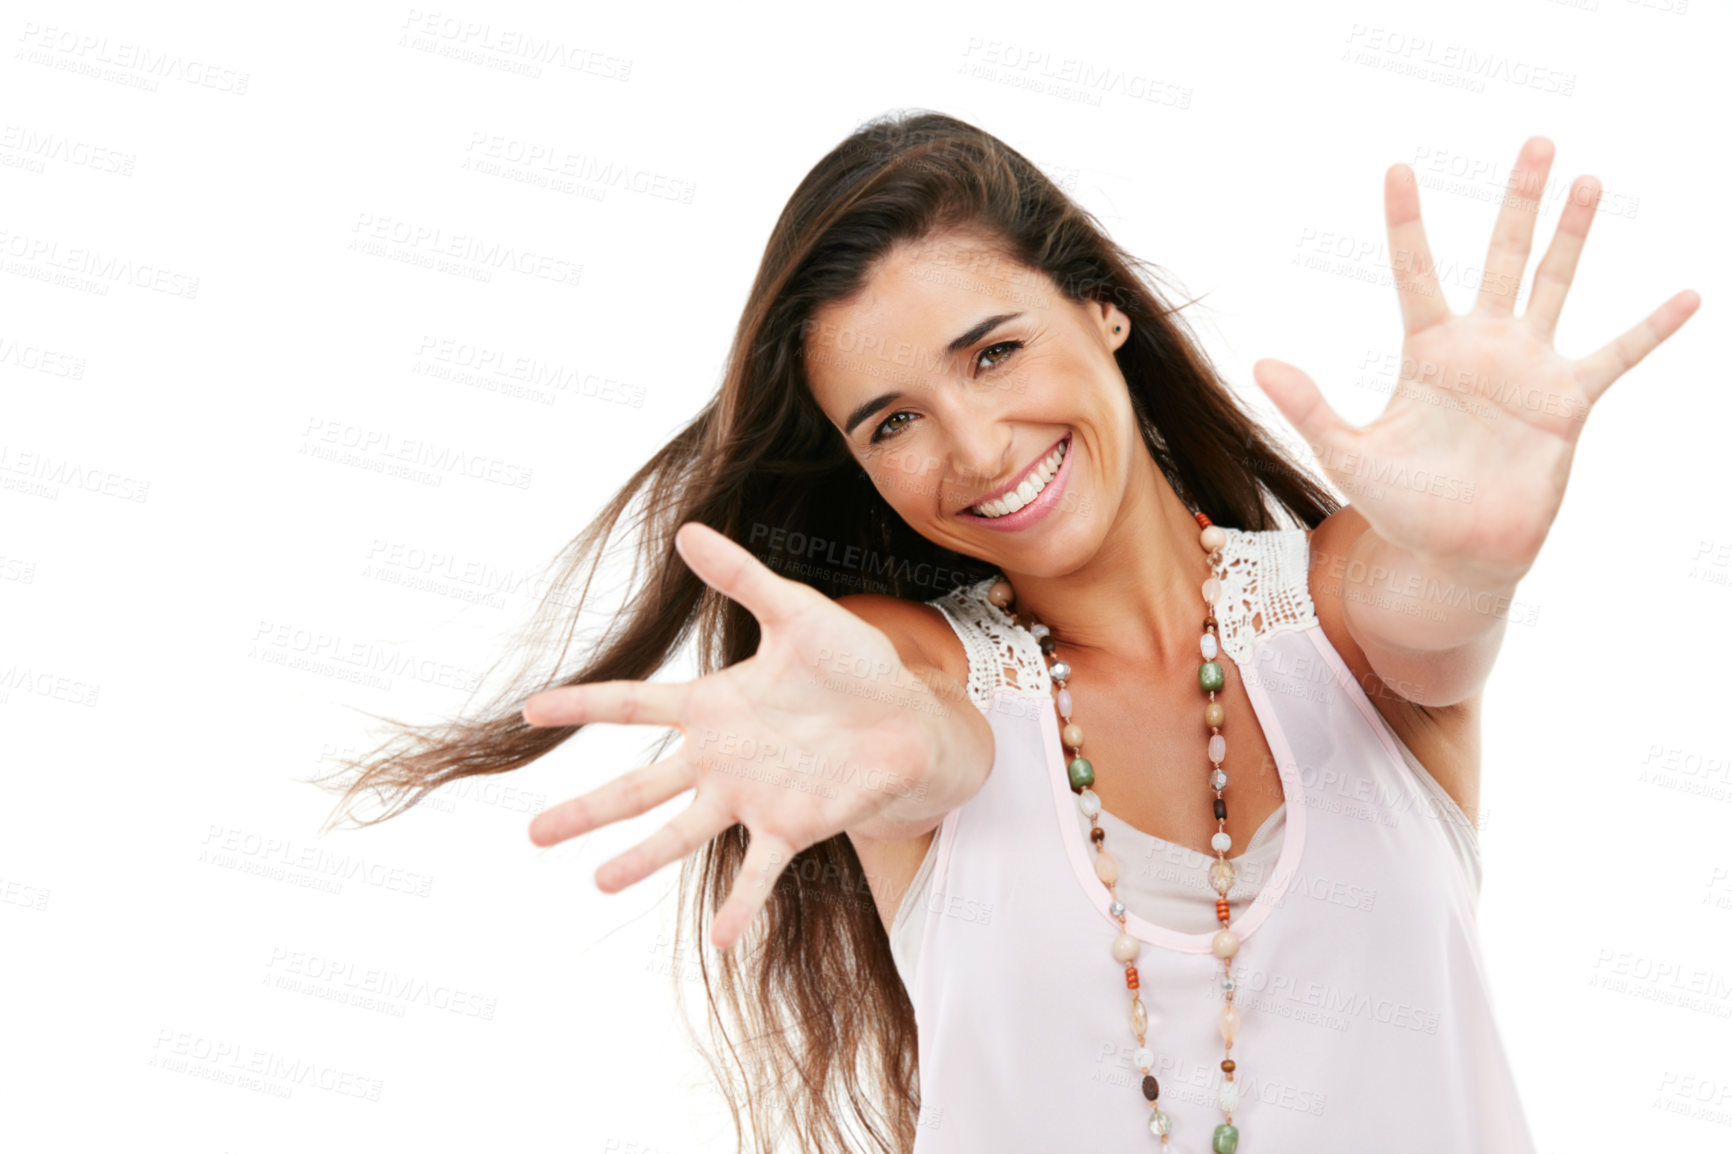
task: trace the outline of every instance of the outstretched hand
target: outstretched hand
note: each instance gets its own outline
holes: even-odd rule
[[[1307,440],[1324,469],[1382,539],[1422,557],[1442,558],[1514,580],[1529,569],[1557,514],[1584,419],[1609,386],[1676,331],[1698,308],[1701,298],[1691,290],[1679,291],[1639,323],[1586,357],[1571,361],[1553,347],[1553,333],[1602,190],[1591,175],[1576,178],[1522,316],[1513,315],[1533,239],[1534,220],[1555,152],[1549,139],[1537,135],[1524,143],[1495,223],[1477,301],[1470,313],[1454,315],[1445,302],[1421,223],[1416,180],[1411,167],[1397,163],[1385,175],[1385,203],[1392,265],[1404,323],[1399,378],[1384,414],[1363,427],[1352,427],[1336,413],[1307,374],[1279,360],[1261,359],[1252,368],[1258,384]]]
[[[598,723],[676,727],[685,737],[674,753],[542,812],[530,825],[531,841],[543,847],[637,815],[691,790],[691,803],[648,839],[598,868],[595,881],[606,892],[615,892],[692,853],[738,822],[750,838],[742,867],[710,930],[717,948],[732,948],[765,904],[792,855],[837,833],[895,827],[905,806],[925,803],[933,718],[948,710],[928,686],[905,669],[888,635],[811,586],[779,576],[729,537],[699,522],[687,522],[674,535],[675,548],[699,578],[752,613],[761,630],[756,654],[690,683],[619,680],[575,684],[538,692],[526,701],[522,715],[531,726],[567,726]]]

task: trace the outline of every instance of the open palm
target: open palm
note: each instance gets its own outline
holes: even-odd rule
[[[566,726],[600,723],[675,727],[684,737],[674,753],[540,813],[530,825],[531,841],[543,847],[637,815],[690,790],[691,802],[656,833],[599,868],[596,882],[613,893],[692,853],[738,822],[750,837],[739,875],[711,930],[712,943],[725,950],[737,943],[795,853],[840,832],[896,837],[904,798],[918,811],[924,803],[933,722],[950,707],[906,668],[888,635],[811,586],[779,576],[732,539],[700,522],[689,522],[675,532],[675,546],[698,577],[751,612],[761,627],[756,654],[686,684],[623,679],[573,684],[538,692],[524,704],[523,716],[531,726]]]
[[[1393,165],[1386,174],[1385,199],[1391,258],[1405,328],[1398,381],[1384,414],[1363,427],[1352,427],[1331,408],[1309,376],[1280,360],[1264,359],[1252,367],[1259,384],[1311,445],[1323,469],[1383,540],[1422,556],[1448,557],[1490,572],[1518,577],[1530,567],[1561,505],[1576,443],[1588,411],[1608,387],[1681,326],[1697,309],[1701,298],[1689,289],[1675,294],[1640,323],[1588,356],[1571,361],[1553,347],[1553,334],[1602,190],[1594,177],[1576,179],[1553,238],[1535,273],[1532,295],[1520,318],[1513,312],[1529,255],[1537,211],[1555,150],[1548,139],[1536,136],[1524,143],[1493,231],[1477,301],[1470,313],[1453,314],[1444,299],[1420,219],[1417,184],[1408,165]]]

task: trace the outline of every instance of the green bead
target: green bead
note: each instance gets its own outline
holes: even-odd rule
[[[1073,790],[1080,790],[1090,786],[1094,783],[1095,777],[1091,762],[1085,758],[1079,756],[1070,761],[1068,768],[1070,782]]]
[[[1202,689],[1206,691],[1218,691],[1224,687],[1224,672],[1220,664],[1215,661],[1209,661],[1202,664],[1199,670],[1199,682]]]
[[[1222,1123],[1217,1125],[1213,1135],[1212,1148],[1215,1154],[1235,1154],[1238,1142],[1238,1130],[1233,1124]]]

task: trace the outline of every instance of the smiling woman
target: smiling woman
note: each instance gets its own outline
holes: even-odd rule
[[[667,727],[677,750],[536,817],[531,840],[548,846],[692,793],[688,808],[595,876],[611,892],[680,860],[682,911],[699,943],[723,1093],[749,1111],[753,1149],[940,1151],[1122,1149],[1144,1140],[1174,1150],[1316,1151],[1424,1133],[1428,1149],[1522,1151],[1532,1148],[1496,1026],[1477,940],[1478,703],[1509,599],[1556,514],[1579,426],[1510,402],[1494,419],[1424,400],[1445,381],[1484,380],[1491,409],[1516,378],[1582,410],[1695,309],[1686,293],[1591,358],[1565,363],[1549,342],[1598,188],[1565,211],[1527,314],[1510,317],[1533,219],[1513,181],[1474,314],[1442,307],[1405,165],[1386,188],[1393,245],[1417,257],[1398,277],[1407,329],[1403,362],[1436,367],[1363,430],[1344,425],[1298,369],[1259,361],[1256,376],[1357,501],[1347,508],[1247,416],[1142,263],[1012,148],[961,120],[920,112],[871,121],[839,144],[800,182],[769,238],[717,397],[631,478],[568,550],[534,627],[555,649],[526,655],[515,682],[480,716],[396,733],[332,777],[346,806],[367,794],[398,814],[444,783],[525,766],[594,721]],[[634,506],[641,587],[594,653],[566,662],[584,598],[571,590]],[[648,681],[694,632],[702,678],[685,685]],[[1499,492],[1497,507],[1469,506],[1438,477]],[[1536,137],[1516,171],[1545,179],[1551,147]]]

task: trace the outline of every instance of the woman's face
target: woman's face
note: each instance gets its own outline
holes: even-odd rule
[[[1114,522],[1138,462],[1149,462],[1113,352],[1129,337],[1130,321],[1115,305],[1065,299],[1048,277],[1009,260],[988,241],[962,232],[893,248],[854,299],[819,309],[807,331],[805,361],[814,396],[888,504],[923,538],[1012,572],[1057,577],[1093,557]]]

